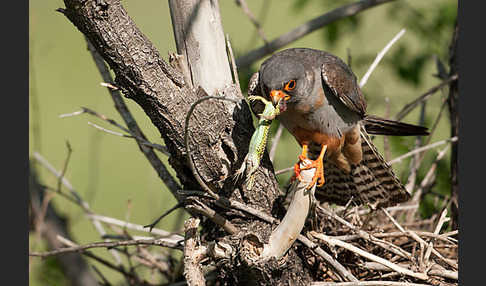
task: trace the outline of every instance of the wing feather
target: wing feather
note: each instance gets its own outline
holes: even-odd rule
[[[343,103],[347,107],[362,116],[364,116],[366,112],[366,102],[357,83],[356,78],[348,66],[338,58],[329,55],[321,66],[321,75],[323,84],[327,86]]]

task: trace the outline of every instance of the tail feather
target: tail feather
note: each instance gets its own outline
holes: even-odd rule
[[[365,129],[361,125],[361,141],[363,153],[363,160],[358,164],[351,166],[351,172],[347,173],[339,168],[330,161],[324,162],[324,166],[325,184],[316,190],[316,197],[320,200],[344,206],[351,198],[355,204],[359,205],[367,203],[373,204],[377,203],[377,207],[388,207],[410,199],[410,195],[394,173],[391,167],[387,164],[371,141]]]
[[[428,128],[421,126],[386,119],[371,115],[367,115],[362,122],[366,130],[369,134],[382,135],[407,136],[420,136],[429,134]]]

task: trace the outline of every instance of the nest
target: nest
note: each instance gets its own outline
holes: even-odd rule
[[[373,210],[367,207],[342,207],[332,208],[326,204],[317,207],[312,226],[307,226],[311,231],[303,231],[309,239],[330,255],[358,280],[353,282],[343,282],[343,274],[331,267],[329,262],[322,256],[316,256],[315,250],[304,246],[301,251],[311,269],[316,269],[314,279],[313,285],[434,285],[458,285],[458,231],[447,231],[447,208],[427,219],[421,219],[418,210],[418,203],[408,202],[398,206]]]

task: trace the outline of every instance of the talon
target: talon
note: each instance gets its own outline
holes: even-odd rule
[[[305,170],[309,169],[316,168],[316,171],[310,184],[305,188],[311,189],[314,184],[318,183],[318,187],[323,186],[325,182],[323,161],[324,155],[327,149],[327,145],[323,145],[320,154],[318,158],[310,163],[301,168],[300,163],[309,158],[307,156],[307,151],[308,147],[307,144],[303,144],[302,148],[302,152],[299,156],[299,162],[294,165],[295,177],[302,181],[302,178],[300,174],[301,170]]]
[[[299,163],[296,163],[294,166],[294,174],[291,178],[291,182],[295,181],[295,179],[299,179],[297,180],[302,181],[302,178],[300,174],[301,171]]]

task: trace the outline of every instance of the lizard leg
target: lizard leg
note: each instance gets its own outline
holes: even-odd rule
[[[271,104],[271,102],[263,97],[261,96],[249,96],[246,98],[251,101],[258,100],[262,101],[265,104]]]

